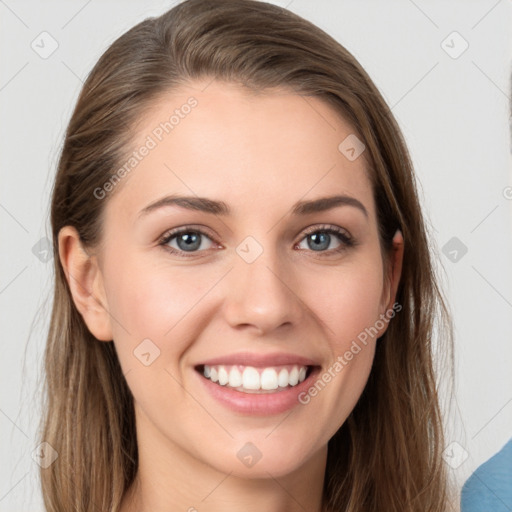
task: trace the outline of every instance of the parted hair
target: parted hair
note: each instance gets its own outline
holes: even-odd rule
[[[377,343],[373,365],[365,389],[349,417],[329,441],[323,498],[324,512],[441,512],[449,510],[449,486],[442,458],[443,426],[434,350],[434,330],[441,346],[450,349],[452,342],[451,320],[438,282],[426,222],[421,210],[414,168],[398,124],[370,77],[347,49],[314,24],[279,6],[253,0],[186,0],[159,16],[145,19],[119,37],[104,52],[85,80],[66,131],[52,192],[51,214],[54,260],[54,296],[44,361],[45,389],[40,439],[51,444],[60,456],[50,467],[41,470],[42,491],[47,512],[115,512],[136,475],[138,462],[133,398],[120,367],[113,342],[101,342],[93,337],[74,304],[59,255],[58,233],[66,224],[76,228],[85,247],[96,247],[102,239],[102,214],[109,197],[98,201],[93,191],[110,179],[132,149],[137,124],[159,98],[184,84],[205,78],[240,84],[256,92],[279,87],[324,100],[349,123],[357,137],[365,144],[365,156],[378,215],[380,244],[384,255],[389,254],[393,234],[400,228],[404,237],[404,260],[396,300],[402,307]]]

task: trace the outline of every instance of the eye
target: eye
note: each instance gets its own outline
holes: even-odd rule
[[[328,226],[314,226],[306,231],[306,235],[297,246],[299,249],[308,249],[314,252],[320,252],[329,254],[342,252],[348,248],[354,246],[355,242],[351,236],[344,230],[336,226],[326,225]]]
[[[306,249],[326,256],[339,253],[347,249],[356,245],[355,240],[344,229],[331,225],[325,225],[321,226],[314,226],[306,230],[305,236],[295,247],[302,250]],[[214,242],[211,236],[201,229],[193,226],[184,226],[167,232],[161,237],[158,243],[162,247],[173,254],[185,257],[191,257],[219,245]]]
[[[189,226],[178,228],[164,234],[158,243],[171,253],[183,255],[183,253],[192,253],[201,252],[212,247],[213,242],[209,235],[200,229]]]

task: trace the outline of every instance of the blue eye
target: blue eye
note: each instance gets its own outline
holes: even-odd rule
[[[308,229],[299,243],[294,246],[302,250],[306,249],[324,256],[340,253],[356,244],[355,240],[344,230],[335,226],[328,225],[326,226],[314,226]],[[186,226],[169,231],[164,234],[158,244],[171,253],[184,257],[192,257],[215,246],[215,243],[209,235],[202,230],[192,226]],[[306,247],[300,246],[306,241]],[[332,247],[333,242],[337,245]]]
[[[342,230],[333,226],[327,226],[325,227],[315,227],[306,234],[301,243],[305,241],[307,245],[306,249],[310,249],[314,252],[338,253],[346,249],[355,245],[354,240]],[[336,246],[329,249],[333,241],[338,244]]]
[[[210,237],[202,231],[197,229],[193,229],[185,227],[170,232],[165,235],[160,242],[160,245],[165,246],[174,253],[179,253],[180,251],[187,252],[196,252],[200,249],[205,250],[204,243],[203,244],[205,238],[211,241]],[[169,245],[175,241],[175,246]]]

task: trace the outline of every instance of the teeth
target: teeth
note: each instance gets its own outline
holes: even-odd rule
[[[246,367],[243,372],[242,377],[242,386],[246,389],[252,390],[256,390],[260,389],[260,377],[258,372],[255,368],[251,367]]]
[[[287,369],[283,369],[279,372],[278,379],[278,385],[281,387],[285,387],[289,385],[289,373]]]
[[[277,389],[278,385],[278,379],[276,370],[271,368],[266,368],[261,375],[261,389],[270,390]]]
[[[232,387],[238,387],[242,386],[243,382],[242,374],[237,367],[233,367],[230,372],[229,375],[229,386]]]
[[[298,367],[294,367],[290,373],[289,376],[289,384],[292,386],[296,385],[298,383],[299,377],[299,370],[296,368]]]
[[[249,366],[239,366],[235,365],[231,366],[220,365],[212,366],[204,365],[203,376],[223,386],[227,386],[233,388],[243,391],[253,392],[261,390],[266,391],[281,390],[290,386],[292,387],[305,380],[306,377],[307,367],[294,365],[293,366],[279,367],[257,368]]]
[[[220,366],[218,372],[218,381],[220,385],[225,385],[228,383],[229,379],[228,373],[227,373],[226,369],[222,366]]]

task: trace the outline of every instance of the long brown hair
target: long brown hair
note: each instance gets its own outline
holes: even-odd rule
[[[65,225],[75,226],[85,247],[94,247],[101,241],[102,213],[108,198],[99,201],[93,192],[111,178],[130,151],[136,125],[159,96],[195,79],[215,79],[242,84],[256,91],[285,86],[299,94],[321,98],[349,122],[364,145],[377,208],[382,252],[387,255],[395,229],[401,229],[405,242],[403,269],[396,299],[402,309],[378,343],[369,381],[353,412],[329,442],[323,502],[325,510],[353,512],[399,511],[438,512],[448,510],[448,484],[442,460],[443,432],[433,353],[434,327],[446,349],[451,349],[452,332],[449,314],[437,284],[425,222],[420,207],[412,163],[399,128],[388,106],[366,72],[347,50],[315,25],[280,7],[253,0],[187,0],[158,17],[145,19],[117,39],[103,54],[86,79],[68,126],[54,184],[51,212],[55,275],[53,308],[45,356],[45,409],[40,440],[47,442],[59,453],[57,461],[41,471],[43,498],[48,512],[118,511],[123,496],[134,479],[138,466],[133,398],[120,368],[113,343],[96,341],[76,309],[58,254],[58,231]]]

